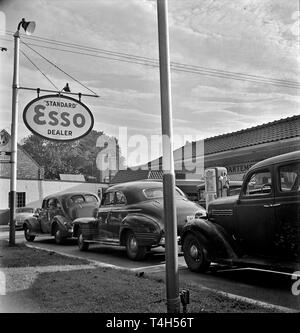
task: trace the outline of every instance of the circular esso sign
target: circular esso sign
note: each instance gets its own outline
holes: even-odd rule
[[[88,134],[92,130],[94,122],[93,116],[90,110],[81,102],[72,98],[62,95],[46,95],[32,100],[25,108],[23,112],[23,119],[25,124],[30,131],[45,138],[45,139],[59,141],[71,141],[76,140]]]

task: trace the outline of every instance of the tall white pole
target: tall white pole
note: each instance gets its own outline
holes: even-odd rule
[[[180,313],[179,284],[178,265],[177,230],[177,220],[175,202],[175,178],[173,154],[173,141],[172,118],[171,88],[170,71],[169,45],[168,22],[168,9],[167,0],[157,0],[158,31],[159,43],[160,79],[161,111],[163,146],[163,172],[164,208],[164,213],[166,248],[166,282],[167,304],[167,313]]]
[[[14,35],[14,69],[13,74],[12,97],[12,112],[11,135],[11,158],[10,193],[10,219],[9,242],[10,246],[15,244],[15,222],[16,204],[17,182],[17,148],[18,126],[18,99],[19,77],[19,38],[20,40],[19,29]]]

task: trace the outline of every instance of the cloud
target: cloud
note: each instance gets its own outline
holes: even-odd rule
[[[152,135],[161,133],[159,68],[119,61],[111,52],[149,58],[158,60],[158,39],[156,1],[144,0],[88,0],[83,2],[77,0],[61,1],[34,0],[30,1],[12,0],[4,3],[1,10],[5,11],[7,30],[13,33],[22,17],[36,21],[35,41],[22,37],[22,41],[38,44],[43,47],[32,46],[49,60],[98,94],[101,98],[82,98],[95,115],[95,129],[104,131],[111,135],[116,135],[120,126],[125,126],[131,135],[136,134]],[[242,0],[238,1],[224,0],[170,0],[169,5],[170,41],[170,61],[202,67],[287,80],[298,81],[300,64],[297,30],[299,19],[297,1],[267,0]],[[299,91],[286,87],[208,76],[171,70],[174,133],[182,136],[188,133],[206,137],[229,132],[299,113]],[[1,125],[8,127],[10,122],[13,51],[12,36],[5,36],[11,40],[3,43],[9,47],[7,52],[1,55],[0,80],[0,101]],[[22,44],[21,48],[60,89],[68,82],[73,92],[90,93],[86,89],[32,52]],[[55,89],[21,54],[20,85],[38,88]],[[31,99],[36,97],[36,92],[20,91],[19,106],[19,138],[28,132],[21,118],[22,109]],[[55,40],[73,44],[72,49],[64,44],[64,49],[73,52],[60,52]],[[49,43],[41,42],[38,37],[48,38]]]

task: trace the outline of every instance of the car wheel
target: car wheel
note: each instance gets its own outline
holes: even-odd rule
[[[35,236],[34,235],[30,235],[30,230],[29,228],[25,226],[24,229],[24,235],[25,239],[29,242],[33,242],[35,238]]]
[[[79,230],[78,241],[78,246],[80,251],[87,251],[89,247],[89,243],[88,243],[84,241],[83,236],[81,230]]]
[[[139,246],[136,238],[133,232],[129,232],[127,233],[126,242],[126,248],[127,256],[132,260],[141,260],[145,257],[146,251],[146,247],[144,246]]]
[[[54,237],[55,235],[55,240],[56,244],[60,244],[59,245],[64,243],[65,239],[66,238],[62,236],[62,233],[59,227],[56,227],[55,233]]]
[[[207,271],[210,265],[210,262],[211,261],[207,260],[207,251],[206,249],[199,239],[193,234],[189,234],[184,238],[182,247],[186,263],[189,269],[194,272],[203,272]]]

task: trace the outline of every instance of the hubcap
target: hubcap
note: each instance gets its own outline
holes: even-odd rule
[[[137,248],[137,242],[135,238],[136,237],[131,237],[129,245],[130,245],[131,250],[135,251]]]
[[[192,258],[195,259],[199,259],[199,253],[198,249],[196,245],[192,245],[190,248],[190,251],[189,251]]]

